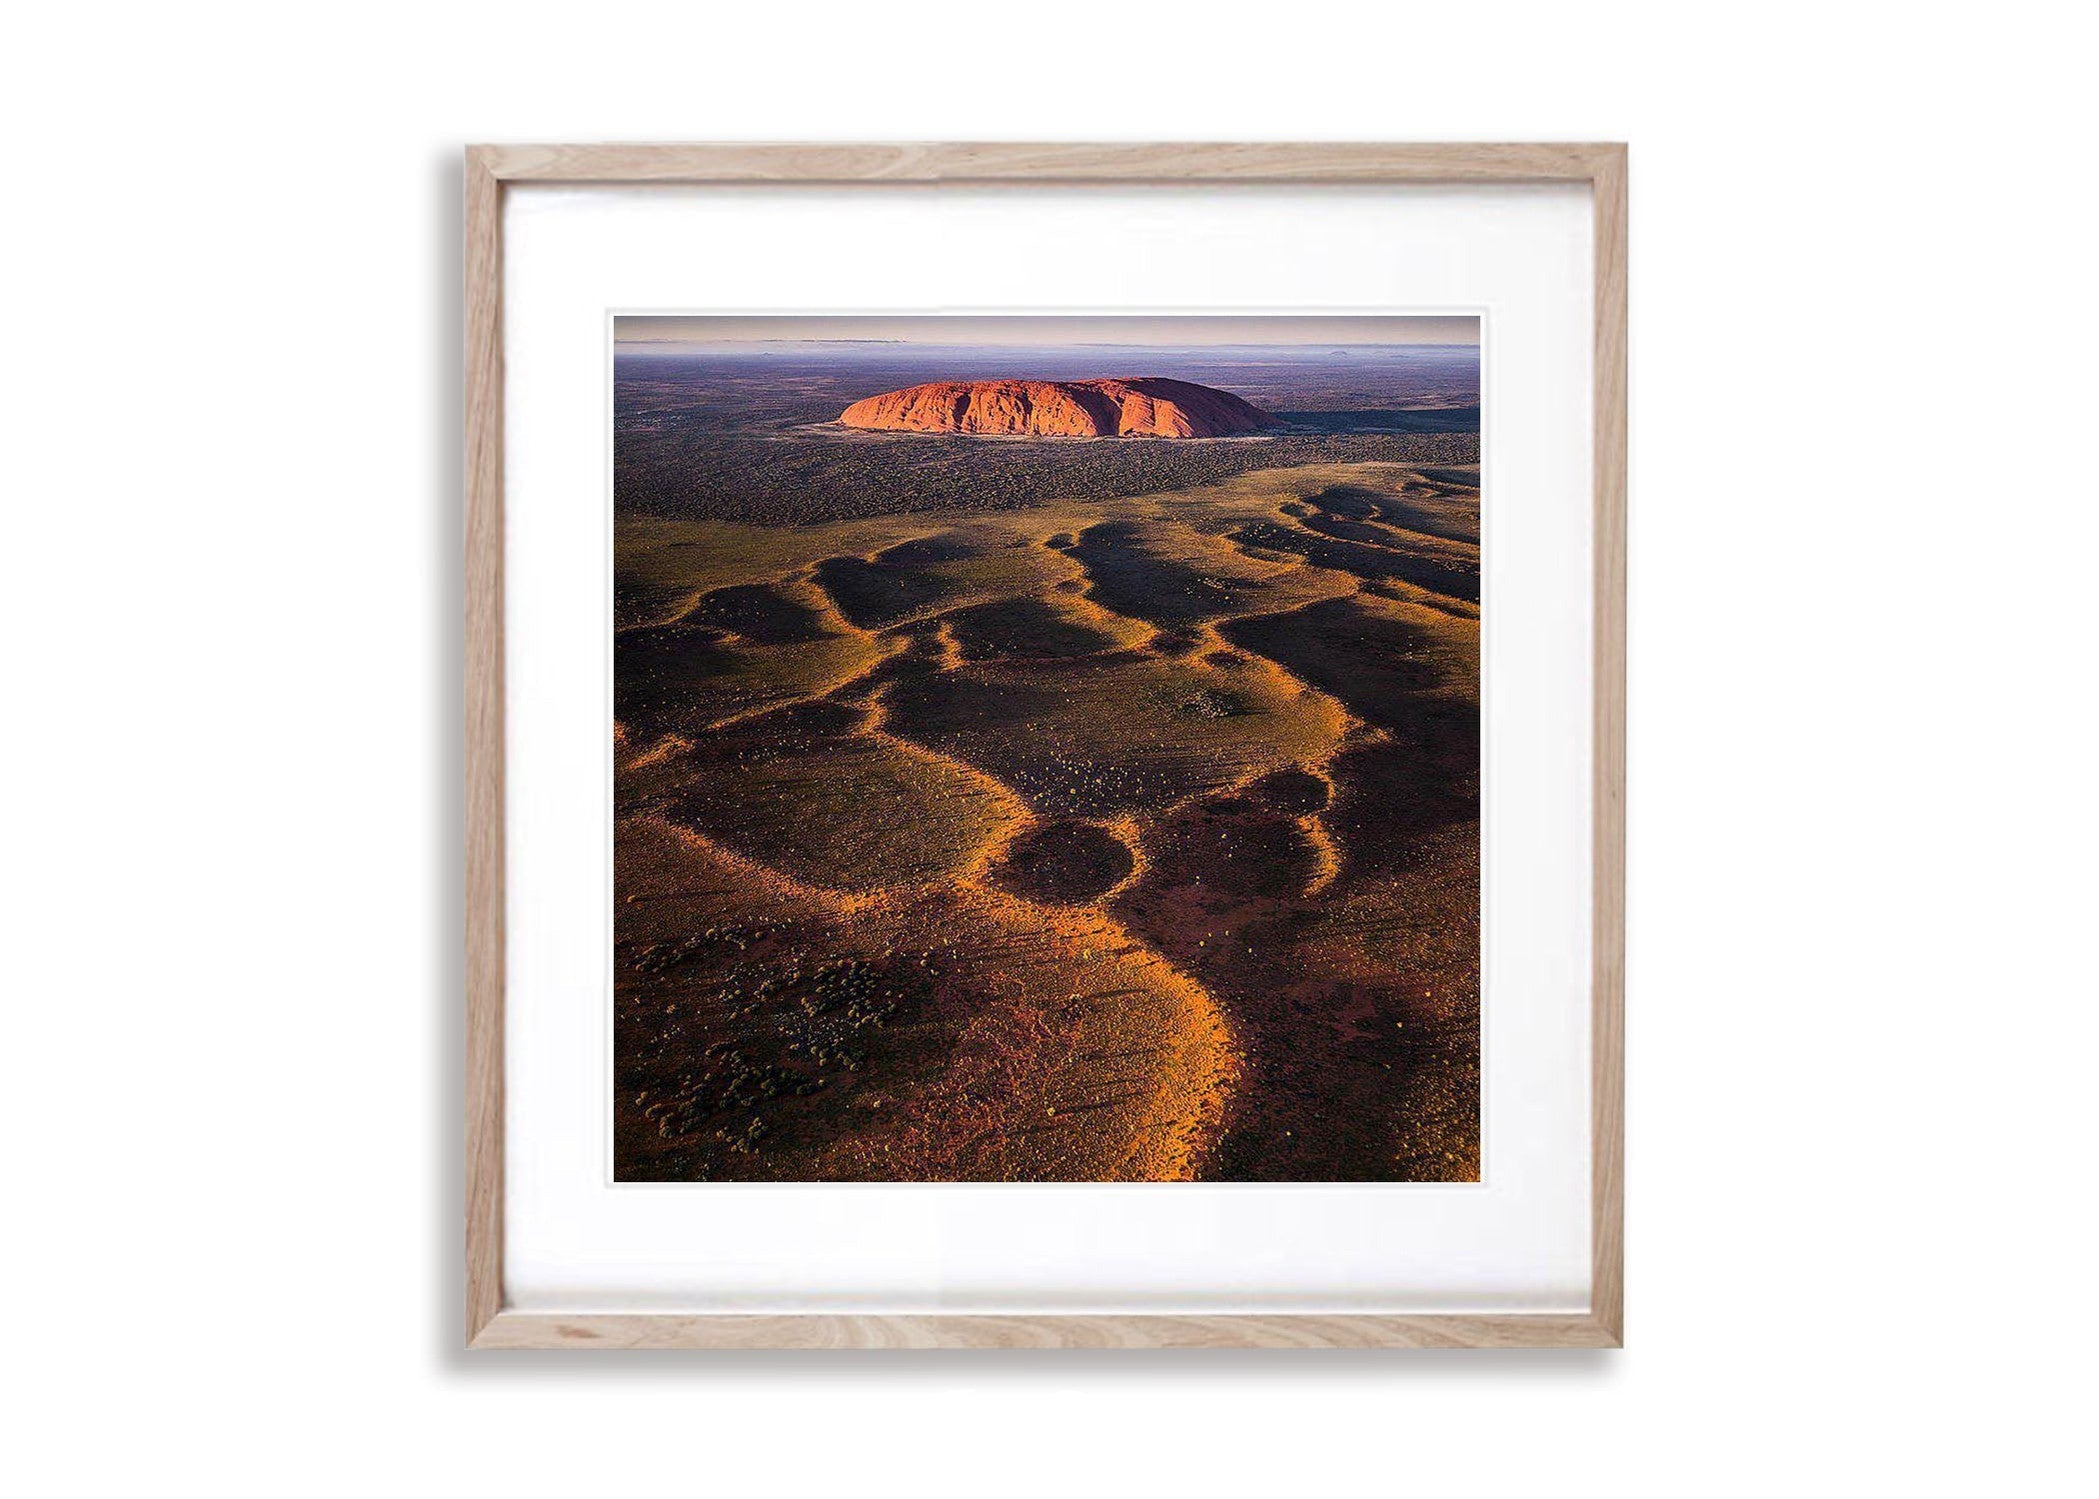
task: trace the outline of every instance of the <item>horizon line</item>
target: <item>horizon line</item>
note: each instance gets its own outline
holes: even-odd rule
[[[792,314],[614,314],[614,345],[683,347],[848,345],[871,346],[1099,348],[1161,346],[1179,348],[1230,347],[1480,347],[1483,319],[1479,314],[1042,314],[843,314],[829,317]]]

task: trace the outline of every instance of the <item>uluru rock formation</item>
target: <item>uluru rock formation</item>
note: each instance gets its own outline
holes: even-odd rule
[[[1276,418],[1235,395],[1198,384],[1173,379],[1144,377],[1066,381],[1002,380],[927,383],[871,397],[848,406],[839,419],[844,426],[867,429],[1051,437],[1222,437],[1258,432],[1276,425]]]

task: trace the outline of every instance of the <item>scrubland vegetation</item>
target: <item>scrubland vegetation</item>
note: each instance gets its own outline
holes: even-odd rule
[[[791,525],[757,524],[623,500],[617,539],[617,1174],[627,1180],[1469,1180],[1478,1177],[1478,490],[1464,462],[1295,464],[1130,494],[1063,493],[1015,503],[885,511],[897,489],[889,440],[856,445],[882,502],[812,508]],[[1118,445],[981,442],[951,462],[990,473],[1064,472],[1040,454]],[[1175,443],[1122,444],[1177,465]]]

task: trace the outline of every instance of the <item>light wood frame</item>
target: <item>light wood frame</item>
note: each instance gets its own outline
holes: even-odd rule
[[[465,291],[466,1333],[471,1348],[636,1348],[669,1349],[1135,1347],[1621,1347],[1622,1265],[1627,224],[1626,149],[1622,144],[1003,144],[488,145],[465,152]],[[1588,184],[1594,204],[1592,1283],[1590,1312],[1576,1315],[538,1315],[502,1306],[505,949],[504,584],[502,202],[510,185],[1001,183],[1027,185],[1142,183]]]

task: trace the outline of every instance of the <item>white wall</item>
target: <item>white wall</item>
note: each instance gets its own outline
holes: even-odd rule
[[[217,1493],[366,1492],[500,1482],[506,1492],[1626,1492],[2049,1492],[2090,1476],[2090,1381],[2092,967],[2094,404],[2088,49],[2024,3],[1929,19],[1922,8],[1495,6],[812,7],[375,5],[39,7],[10,21],[5,334],[8,913],[0,1089],[12,1185],[6,1255],[13,1467],[48,1467],[24,1492],[139,1491],[190,1475]],[[461,1358],[457,1342],[457,146],[468,139],[953,138],[1628,138],[1634,143],[1634,756],[1629,1350],[1616,1356]]]

